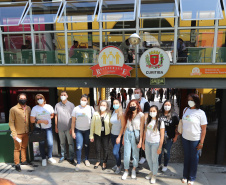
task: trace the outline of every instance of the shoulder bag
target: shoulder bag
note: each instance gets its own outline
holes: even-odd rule
[[[178,125],[178,129],[177,129],[180,134],[182,134],[183,130],[183,122],[181,118]],[[188,106],[185,111],[184,110],[183,114],[184,115],[188,108]],[[182,116],[182,117],[183,117],[184,116]]]
[[[29,141],[30,143],[35,142],[47,141],[46,140],[46,136],[47,138],[46,134],[46,130],[44,129],[42,129],[41,124],[39,124],[40,128],[35,127],[34,130],[29,133]]]

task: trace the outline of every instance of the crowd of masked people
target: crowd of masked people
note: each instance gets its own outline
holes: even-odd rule
[[[42,160],[41,165],[46,167],[48,163],[52,164],[57,162],[52,156],[53,144],[53,132],[58,133],[60,141],[61,151],[61,156],[58,161],[60,163],[67,159],[71,164],[75,163],[74,159],[76,154],[76,161],[75,172],[80,171],[82,162],[90,168],[89,155],[90,142],[94,142],[96,151],[96,161],[94,165],[94,169],[101,168],[104,170],[108,168],[107,164],[110,151],[115,156],[115,165],[112,169],[116,174],[120,174],[123,169],[122,180],[126,180],[129,174],[132,179],[136,179],[136,169],[139,163],[141,164],[147,161],[150,171],[144,178],[150,181],[151,185],[155,183],[158,170],[167,171],[168,164],[170,159],[170,151],[172,146],[177,140],[179,135],[182,134],[182,141],[184,152],[184,166],[183,175],[181,179],[182,183],[193,184],[196,178],[199,155],[200,151],[203,147],[206,131],[207,121],[205,113],[200,108],[200,100],[198,94],[188,94],[188,106],[184,109],[182,119],[182,131],[178,133],[179,115],[173,111],[172,105],[170,100],[166,100],[162,105],[161,109],[151,103],[143,97],[144,93],[139,87],[133,91],[128,90],[129,97],[129,101],[128,105],[123,104],[117,96],[116,91],[110,94],[111,98],[111,108],[106,100],[102,100],[95,109],[88,104],[88,96],[85,94],[80,97],[80,105],[76,106],[68,100],[68,95],[66,91],[61,92],[60,99],[62,100],[53,107],[47,103],[45,97],[41,94],[37,94],[34,100],[36,104],[32,109],[27,105],[27,95],[23,93],[18,95],[18,104],[10,109],[9,124],[14,142],[14,161],[16,170],[21,171],[21,165],[28,164],[26,158],[27,148],[29,140],[30,125],[34,125],[34,129],[44,130],[46,134],[46,140],[39,143]],[[52,130],[51,118],[55,118],[55,130]],[[67,140],[69,147],[69,156],[67,156],[65,140]],[[132,157],[133,166],[130,174],[128,168]],[[124,153],[122,166],[122,156],[120,148],[123,146]],[[85,157],[82,161],[82,148],[84,147]],[[109,141],[113,146],[113,151],[109,150]],[[121,89],[121,95],[127,92],[123,89]],[[74,139],[76,144],[76,153],[74,150]],[[103,158],[100,157],[103,150]],[[136,98],[131,100],[132,95]],[[163,164],[161,158],[164,157]],[[47,154],[45,149],[47,145]]]

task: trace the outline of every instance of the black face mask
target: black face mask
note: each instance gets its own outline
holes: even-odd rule
[[[130,109],[130,111],[135,111],[136,110],[136,106],[132,106],[128,109]]]
[[[26,104],[27,100],[25,99],[19,99],[18,103],[19,101],[19,104],[24,105]]]

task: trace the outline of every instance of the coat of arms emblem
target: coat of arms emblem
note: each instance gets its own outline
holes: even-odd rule
[[[162,55],[159,51],[155,51],[155,50],[150,52],[145,56],[146,66],[146,67],[150,68],[155,69],[159,68],[163,66],[164,57],[163,54]]]

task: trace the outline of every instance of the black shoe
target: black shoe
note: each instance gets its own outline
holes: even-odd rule
[[[58,163],[62,163],[65,159],[64,157],[61,157],[59,161],[58,162]]]
[[[21,168],[19,164],[15,165],[15,167],[16,171],[21,172]]]
[[[72,160],[68,160],[68,161],[70,164],[74,164],[75,163],[74,159],[70,159]]]
[[[105,167],[102,166],[102,170],[106,170],[107,168],[107,166]]]
[[[94,169],[97,169],[99,165],[98,166],[94,165]]]
[[[22,165],[29,165],[31,164],[26,161],[25,161],[20,164]]]

